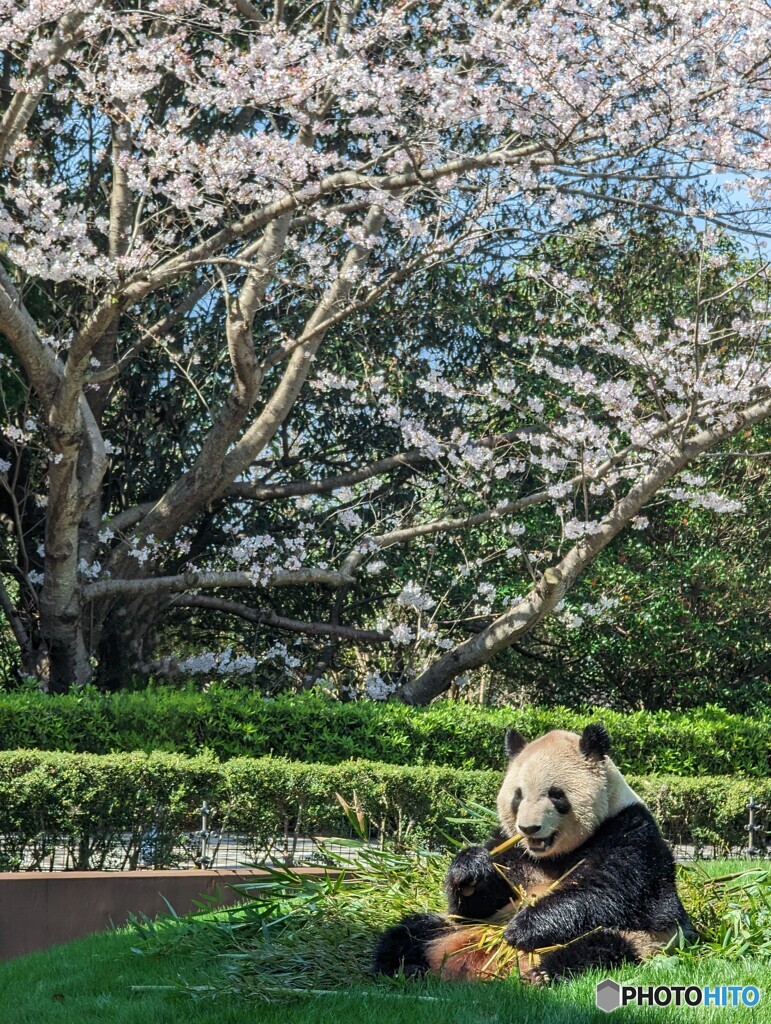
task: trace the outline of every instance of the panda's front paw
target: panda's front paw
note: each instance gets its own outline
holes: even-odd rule
[[[542,929],[538,929],[538,923],[532,908],[525,906],[511,919],[504,932],[504,940],[518,950],[531,951],[549,944],[545,939]]]
[[[446,886],[448,893],[468,896],[487,882],[497,877],[492,857],[487,849],[481,846],[470,846],[460,851],[454,858],[450,865],[446,879]]]

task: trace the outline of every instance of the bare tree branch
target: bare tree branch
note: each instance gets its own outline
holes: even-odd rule
[[[196,595],[173,599],[169,608],[181,607],[209,609],[281,630],[313,636],[330,636],[365,643],[386,643],[390,637],[390,632],[382,632],[323,622],[305,622],[278,615],[271,610],[260,610],[241,603],[208,596]]]
[[[48,73],[79,40],[81,27],[87,12],[83,11],[74,11],[63,16],[59,21],[56,30],[48,43],[31,66],[27,77],[13,97],[0,123],[0,163],[4,162],[10,150],[18,138],[24,131],[48,85]]]
[[[131,228],[135,206],[130,186],[126,161],[131,151],[131,137],[129,125],[124,115],[123,105],[118,101],[114,101],[115,112],[111,118],[112,141],[110,167],[112,182],[110,201],[108,236],[108,251],[110,259],[115,263],[128,253],[131,242]],[[110,366],[115,362],[119,320],[115,318],[93,347],[93,357],[99,366]],[[110,387],[96,387],[89,390],[88,399],[97,421],[100,422],[110,396]]]
[[[552,500],[551,488],[543,488],[522,497],[503,502],[494,508],[467,516],[434,520],[414,526],[397,529],[381,535],[366,538],[368,547],[375,546],[381,550],[400,544],[410,543],[417,538],[444,533],[460,531],[511,515],[537,504],[542,504]],[[631,454],[652,441],[671,433],[671,425],[667,424],[652,432],[645,442],[629,445],[604,462],[592,473],[578,473],[565,482],[571,487],[587,482],[595,483],[605,477]],[[353,574],[364,559],[365,552],[355,547],[343,560],[341,571]]]
[[[525,161],[551,163],[555,157],[540,143],[529,143],[513,149],[505,147],[483,154],[459,158],[431,167],[387,175],[367,175],[359,171],[338,172],[324,178],[315,186],[304,188],[301,193],[291,193],[237,220],[179,255],[172,257],[151,270],[141,273],[108,296],[97,306],[73,342],[72,349],[79,361],[116,317],[176,277],[187,268],[204,262],[236,240],[250,235],[285,215],[307,208],[326,196],[349,189],[397,193],[416,186],[425,186],[446,177],[494,166],[504,166]],[[573,145],[592,141],[593,137],[573,141]]]
[[[326,493],[393,472],[401,468],[410,468],[436,460],[418,448],[381,459],[367,466],[319,480],[305,481],[294,481],[281,484],[268,484],[239,482],[227,487],[226,496],[247,500],[266,501],[304,495]],[[490,449],[513,443],[522,436],[542,432],[541,428],[528,426],[511,431],[492,435],[469,442],[469,446]],[[448,452],[458,450],[460,445],[450,442],[443,442]]]
[[[107,598],[155,596],[168,593],[179,593],[197,589],[273,587],[303,585],[320,585],[336,588],[353,582],[351,577],[341,572],[314,568],[294,570],[278,570],[265,581],[257,581],[252,573],[244,572],[204,572],[193,571],[175,576],[140,579],[108,579],[85,585],[82,590],[83,599],[85,603]]]
[[[242,500],[267,501],[304,495],[328,493],[337,489],[350,486],[359,482],[390,473],[400,468],[410,468],[430,461],[428,456],[419,451],[409,451],[385,458],[364,467],[321,480],[295,481],[279,484],[267,484],[238,482],[229,486],[225,492],[226,496]]]
[[[40,339],[35,323],[23,302],[10,276],[0,262],[0,329],[13,349],[44,408],[49,408],[63,371],[62,365]]]
[[[211,280],[204,280],[190,291],[186,297],[168,314],[150,328],[144,331],[141,337],[112,364],[97,372],[88,375],[88,385],[100,385],[114,381],[130,363],[150,345],[159,340],[203,299],[215,287]]]
[[[155,502],[152,501],[137,505],[118,513],[109,520],[107,525],[116,533],[131,529],[135,525],[154,507]]]
[[[370,255],[370,241],[378,235],[386,217],[380,207],[373,206],[364,221],[363,230],[365,241],[355,243],[346,255],[337,278],[329,288],[309,320],[299,340],[307,339],[305,344],[301,344],[291,357],[283,377],[257,419],[228,454],[223,465],[223,480],[232,481],[254,461],[289,413],[308,375],[312,360],[318,350],[324,335],[317,331],[318,325],[323,323],[348,301],[352,288],[352,283]]]
[[[262,377],[255,356],[252,333],[254,317],[262,302],[285,244],[291,220],[288,215],[268,225],[254,265],[249,271],[237,297],[228,300],[226,327],[228,350],[234,376],[232,389],[207,435],[195,463],[177,484],[184,487],[192,481],[204,486],[207,479],[217,479],[213,469],[219,466],[228,449],[240,431],[247,416],[257,397]],[[159,503],[159,508],[166,499],[166,495]]]
[[[26,663],[32,653],[32,646],[30,637],[14,607],[13,603],[4,585],[0,579],[0,607],[7,620],[22,655],[22,663]]]
[[[311,317],[301,337],[313,337],[307,343],[297,348],[291,357],[281,380],[255,421],[225,456],[223,448],[232,441],[232,417],[221,434],[210,433],[194,466],[174,483],[158,501],[141,524],[142,532],[163,540],[190,518],[191,512],[204,506],[220,495],[226,486],[254,461],[288,415],[309,373],[312,358],[321,343],[323,335],[315,331],[317,324],[324,322],[350,294],[353,278],[371,252],[367,244],[358,242],[349,250],[337,278],[328,289]],[[379,231],[385,217],[380,208],[373,208],[364,223],[365,236],[375,236]],[[126,567],[125,559],[121,557],[119,566]]]
[[[262,15],[258,9],[251,3],[251,0],[235,0],[235,5],[237,9],[242,16],[254,25],[261,25],[268,24],[270,20]]]
[[[662,204],[646,201],[638,197],[627,197],[606,193],[595,192],[587,189],[571,188],[560,184],[558,191],[562,194],[596,201],[600,203],[618,206],[636,210],[649,210],[657,213],[661,213],[674,217],[682,217],[682,211]],[[755,238],[771,238],[771,231],[764,231],[755,226],[751,227],[746,227],[735,221],[728,221],[706,210],[699,210],[695,216],[706,222],[725,229],[742,234],[748,234]]]

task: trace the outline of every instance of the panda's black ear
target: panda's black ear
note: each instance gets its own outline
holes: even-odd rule
[[[592,724],[585,727],[579,743],[579,748],[581,752],[585,757],[599,760],[610,752],[611,748],[611,742],[610,737],[605,727],[600,724]]]
[[[516,757],[527,744],[527,740],[521,733],[514,729],[508,729],[505,734],[505,738],[504,745],[505,753],[508,759]]]

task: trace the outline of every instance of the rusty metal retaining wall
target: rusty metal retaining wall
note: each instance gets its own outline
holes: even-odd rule
[[[109,872],[69,872],[51,873],[29,872],[0,873],[0,960],[43,949],[125,923],[130,914],[145,914],[151,918],[168,910],[164,897],[178,914],[195,910],[194,901],[203,894],[220,898],[228,905],[240,897],[228,886],[266,874],[258,869],[216,870],[180,870]],[[318,869],[295,869],[318,875]]]

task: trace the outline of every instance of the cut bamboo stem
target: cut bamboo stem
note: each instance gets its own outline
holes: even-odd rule
[[[492,858],[503,853],[515,845],[521,842],[524,838],[521,834],[517,833],[489,851]]]

